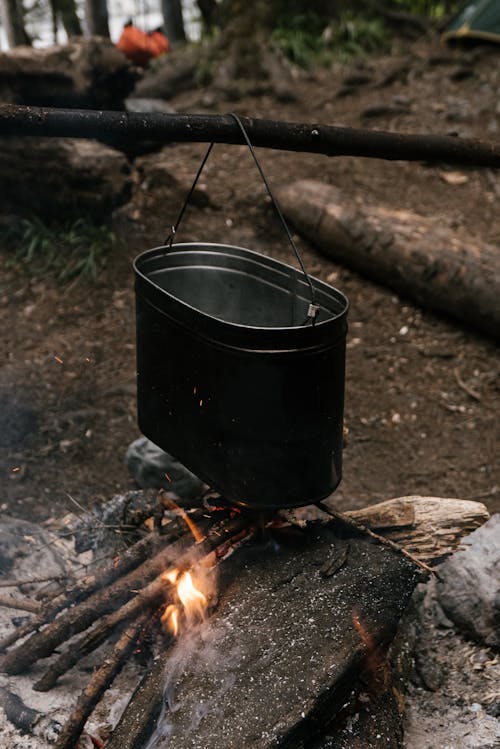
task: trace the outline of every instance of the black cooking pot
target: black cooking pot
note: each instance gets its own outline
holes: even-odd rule
[[[262,509],[298,506],[318,501],[334,491],[341,477],[347,299],[341,292],[318,280],[311,279],[319,311],[314,325],[304,325],[309,307],[309,287],[303,275],[290,266],[249,250],[225,245],[191,243],[155,248],[139,256],[135,262],[137,318],[138,411],[140,430],[155,443],[172,454],[232,503]]]

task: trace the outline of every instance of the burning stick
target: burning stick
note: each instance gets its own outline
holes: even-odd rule
[[[145,612],[122,633],[111,654],[104,663],[93,675],[89,683],[81,695],[73,712],[64,726],[55,745],[55,749],[74,749],[89,716],[97,703],[119,673],[135,646],[136,642],[150,617],[149,612]]]
[[[10,674],[21,673],[36,661],[49,655],[64,641],[91,626],[98,617],[111,613],[117,607],[117,601],[127,601],[136,593],[136,598],[130,601],[130,606],[122,606],[120,620],[131,617],[142,607],[165,591],[165,582],[158,577],[175,562],[176,567],[188,566],[192,564],[192,551],[186,548],[192,539],[187,534],[173,544],[163,549],[137,569],[115,582],[114,586],[94,594],[78,605],[69,608],[43,630],[32,635],[28,640],[5,655],[0,662],[0,670]],[[248,526],[248,518],[240,515],[229,521],[220,531],[213,529],[197,547],[199,555],[207,555],[221,544]],[[143,588],[152,578],[153,582]]]
[[[25,625],[16,629],[0,641],[0,650],[4,650],[20,639],[34,632],[47,623],[53,620],[59,612],[73,603],[77,603],[84,600],[97,590],[105,588],[126,573],[135,568],[151,555],[156,548],[169,542],[171,536],[161,537],[155,533],[151,533],[121,553],[117,562],[113,560],[100,565],[96,570],[79,581],[67,592],[60,595],[53,599],[48,607],[44,607],[38,617]]]

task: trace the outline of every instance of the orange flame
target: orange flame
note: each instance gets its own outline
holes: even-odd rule
[[[188,623],[202,619],[208,604],[206,596],[195,586],[192,576],[189,572],[185,572],[179,575],[179,571],[175,568],[162,574],[162,578],[171,584],[176,586],[176,592],[182,606],[182,610]],[[180,607],[175,604],[169,604],[160,618],[165,629],[175,636],[179,634],[179,623],[181,611]]]
[[[180,578],[177,584],[177,592],[180,600],[184,608],[185,613],[188,619],[202,619],[207,606],[207,599],[203,593],[195,587],[191,574],[186,571]]]
[[[161,618],[162,623],[164,627],[168,630],[175,636],[177,636],[179,629],[179,611],[177,606],[173,604],[169,604],[166,608]]]

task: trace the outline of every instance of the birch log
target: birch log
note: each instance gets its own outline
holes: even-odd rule
[[[500,255],[497,248],[463,231],[452,231],[434,219],[411,212],[383,206],[355,205],[334,186],[311,180],[301,180],[278,191],[278,196],[283,212],[297,230],[331,258],[397,291],[409,296],[424,307],[447,314],[495,338],[500,338]]]

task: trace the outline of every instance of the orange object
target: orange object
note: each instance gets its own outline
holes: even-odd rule
[[[135,64],[144,68],[150,60],[169,51],[169,42],[167,38],[161,31],[157,30],[150,32],[145,32],[136,27],[132,24],[127,24],[124,28],[120,38],[116,45],[123,53],[128,58]]]

